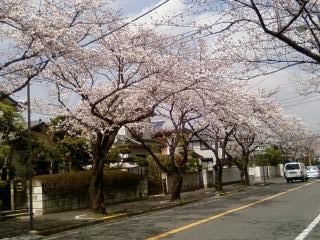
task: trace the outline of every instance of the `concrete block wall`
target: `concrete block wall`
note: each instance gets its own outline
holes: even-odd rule
[[[280,176],[279,171],[279,167],[277,166],[268,166],[268,171],[267,169],[268,173],[268,177],[271,178],[275,177]]]
[[[263,181],[264,178],[267,178],[280,177],[283,175],[282,172],[283,165],[281,164],[277,166],[257,166],[249,168],[249,174],[255,176],[255,181],[260,182],[258,181]]]
[[[230,167],[232,168],[225,167],[223,170],[222,181],[225,185],[226,184],[234,182],[237,182],[241,180],[240,177],[240,170],[236,167]],[[208,176],[207,182],[208,180],[208,185],[209,187],[213,187],[214,185],[214,172],[212,171],[208,171],[207,178]]]
[[[203,188],[203,183],[202,174],[198,172],[186,172],[184,176],[183,186],[182,187],[182,191],[188,191],[195,190],[201,188]]]
[[[225,183],[237,182],[241,180],[240,175],[240,170],[236,167],[231,167],[229,168],[224,168],[223,171],[222,178],[222,182]]]
[[[203,188],[202,173],[197,172],[193,171],[195,172],[186,172],[184,175],[184,177],[182,187],[182,191],[189,191],[198,189]],[[166,181],[168,193],[172,193],[172,188],[174,181],[174,176],[165,174],[163,174],[162,177],[162,179],[166,179]]]
[[[107,204],[111,204],[121,202],[135,201],[134,200],[146,198],[148,195],[148,183],[146,179],[140,181],[138,185],[135,187],[131,187],[127,189],[119,189],[117,192],[116,190],[110,191],[105,192],[104,196]]]
[[[208,187],[213,187],[214,185],[214,175],[213,170],[209,170],[211,171],[208,171],[207,176]]]
[[[56,190],[58,189],[46,189],[47,193],[49,190],[52,194],[44,194],[42,182],[35,180],[33,183],[33,211],[35,215],[40,215],[71,210],[89,208],[89,195],[81,197],[73,193],[67,195],[63,195]],[[139,184],[134,188],[123,189],[118,191],[108,191],[105,195],[106,203],[109,204],[121,202],[131,201],[139,199],[146,198],[148,193],[147,180],[141,180]]]
[[[184,175],[183,183],[182,187],[182,191],[189,191],[203,188],[208,187],[213,187],[214,185],[214,174],[212,170],[210,171],[204,168],[200,173],[195,171],[193,172],[186,172]],[[240,181],[240,172],[238,168],[236,167],[232,167],[230,168],[224,168],[223,175],[223,183],[228,183]],[[165,179],[166,185],[169,193],[173,192],[171,190],[174,180],[174,176],[168,175],[166,173],[162,173],[162,179]]]

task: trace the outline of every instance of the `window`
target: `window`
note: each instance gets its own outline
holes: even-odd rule
[[[300,169],[300,168],[299,164],[289,164],[287,165],[286,166],[286,170],[291,170]]]

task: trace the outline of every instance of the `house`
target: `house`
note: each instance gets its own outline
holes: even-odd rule
[[[140,173],[146,171],[140,166],[145,164],[147,157],[149,154],[147,150],[143,146],[143,145],[134,139],[131,134],[126,127],[123,126],[119,131],[117,135],[114,143],[112,148],[116,148],[119,152],[119,161],[115,163],[110,163],[109,166],[111,168],[119,168],[130,171],[133,171],[133,169],[137,169]],[[143,139],[151,139],[150,131],[145,130],[143,134]]]
[[[201,156],[200,161],[200,165],[201,163],[202,167],[206,167],[208,170],[212,170],[216,162],[216,159],[212,150],[211,150],[196,137],[194,137],[189,144],[188,148],[193,151],[197,154]],[[221,149],[219,149],[219,154],[221,154]]]
[[[0,93],[0,102],[3,103],[7,104],[13,107],[17,110],[18,110],[18,105],[19,105],[17,101],[16,101],[12,98],[9,96],[4,96],[4,95],[1,91]]]
[[[49,143],[49,144],[52,142],[51,137],[49,132],[50,130],[48,124],[43,121],[40,118],[39,120],[33,121],[31,121],[31,130],[32,132],[40,142]]]

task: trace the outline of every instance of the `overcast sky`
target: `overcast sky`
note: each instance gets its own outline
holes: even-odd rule
[[[301,74],[303,74],[296,69],[288,69],[277,73],[250,80],[249,85],[252,90],[262,89],[266,89],[267,92],[277,88],[279,92],[277,93],[276,98],[279,102],[279,103],[288,114],[293,114],[299,116],[312,132],[320,134],[320,117],[317,106],[320,104],[320,94],[304,96],[299,95],[296,90],[296,83],[302,80]],[[124,15],[131,18],[140,14],[160,3],[162,1],[154,0],[141,0],[137,1],[127,0],[117,0],[114,4],[117,8],[121,8]],[[152,16],[147,16],[141,19],[138,23],[142,23],[149,22],[151,17],[156,18],[166,14],[175,14],[181,12],[185,7],[182,0],[171,0],[170,2],[159,8],[156,12],[152,13]],[[33,95],[37,95],[40,94],[37,87],[33,85]],[[33,113],[33,119],[44,118],[43,116]],[[19,94],[18,98],[24,98],[23,94]],[[208,19],[207,15],[201,18],[204,19]],[[43,91],[40,95],[46,95]]]
[[[271,91],[278,88],[278,92],[275,97],[286,112],[289,114],[295,115],[301,118],[303,122],[307,125],[312,132],[320,134],[320,115],[317,109],[320,102],[320,94],[316,94],[303,96],[296,90],[299,82],[303,81],[302,73],[297,69],[292,68],[274,74],[253,79],[249,81],[250,88],[253,90],[264,89],[267,91]],[[130,0],[117,1],[117,6],[123,9],[123,13],[128,16],[139,14],[151,8],[163,1],[147,0],[132,1]],[[171,1],[157,10],[153,17],[162,16],[160,15],[167,14],[178,13],[182,11],[183,7],[183,0],[171,0]],[[148,17],[146,17],[140,21],[148,22]],[[203,16],[199,18],[208,20],[207,16]]]

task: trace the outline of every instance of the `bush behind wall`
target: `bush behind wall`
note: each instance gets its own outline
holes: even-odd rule
[[[76,195],[80,197],[88,197],[91,178],[92,174],[91,171],[85,171],[81,172],[74,172],[62,174],[44,175],[38,176],[34,179],[41,182],[43,187],[43,193],[52,196],[58,194],[62,196],[66,197],[70,195]],[[107,192],[116,190],[128,189],[136,187],[141,179],[141,176],[135,174],[117,170],[109,170],[104,172],[104,191]]]

